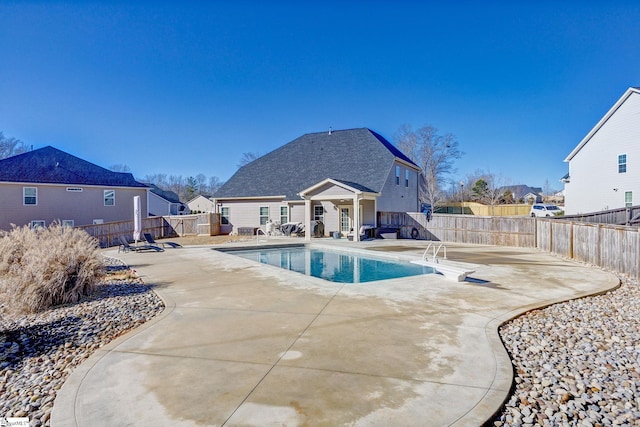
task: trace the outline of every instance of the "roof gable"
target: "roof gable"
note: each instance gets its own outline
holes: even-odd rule
[[[332,179],[366,191],[380,193],[396,158],[412,167],[419,169],[408,157],[380,135],[366,128],[355,129],[306,134],[240,168],[215,194],[215,198],[236,197],[283,196],[289,200],[299,200],[298,192],[308,188],[326,179]]]
[[[42,148],[0,160],[0,182],[42,183],[53,184],[110,186],[129,187],[147,187],[146,185],[136,181],[131,173],[124,173],[114,172],[74,156],[50,146]]]
[[[631,96],[635,94],[637,95],[640,94],[640,88],[636,87],[630,87],[625,92],[612,107],[600,120],[589,132],[564,160],[566,163],[573,159],[577,154],[599,130],[624,103]]]

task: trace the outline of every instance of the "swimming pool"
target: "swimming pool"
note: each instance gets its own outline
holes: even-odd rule
[[[225,252],[254,261],[274,266],[334,282],[343,283],[359,283],[383,280],[417,275],[434,273],[433,269],[424,266],[356,253],[324,248],[316,248],[304,246],[289,246],[287,247],[278,247],[236,250],[223,250]]]

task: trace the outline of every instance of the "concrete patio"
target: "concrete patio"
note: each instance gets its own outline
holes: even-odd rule
[[[476,271],[468,281],[457,283],[435,274],[359,284],[338,284],[259,264],[203,246],[168,249],[162,253],[119,253],[107,250],[106,255],[124,259],[163,298],[167,307],[161,315],[103,348],[75,370],[56,397],[51,426],[304,426],[371,425],[434,426],[479,426],[492,417],[508,396],[513,377],[511,363],[496,331],[501,323],[532,308],[607,290],[619,285],[616,276],[529,249],[449,244],[448,259],[470,264]],[[419,257],[426,246],[426,241],[378,240],[359,242],[322,239],[321,244],[383,252],[400,258]]]

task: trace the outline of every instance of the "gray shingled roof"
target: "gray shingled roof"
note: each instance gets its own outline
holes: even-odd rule
[[[156,185],[152,183],[149,183],[150,191],[155,194],[167,201],[171,203],[182,203],[179,198],[178,194],[173,191],[168,190],[164,190],[160,188]]]
[[[0,160],[0,182],[41,183],[76,185],[90,185],[128,187],[147,187],[146,185],[135,180],[131,173],[124,173],[114,172],[74,156],[50,146],[42,148]]]
[[[283,196],[288,200],[301,200],[297,193],[328,178],[342,182],[360,190],[380,193],[392,167],[394,159],[398,158],[414,166],[416,165],[393,145],[381,136],[367,128],[356,129],[306,134],[271,152],[240,168],[215,194],[215,198]]]

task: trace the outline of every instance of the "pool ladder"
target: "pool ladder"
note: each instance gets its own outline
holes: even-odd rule
[[[260,228],[259,227],[256,231],[256,245],[259,245],[260,242],[268,242],[269,237],[267,233],[263,230]],[[260,240],[260,234],[261,232],[266,239],[267,240]]]
[[[443,250],[443,259],[447,259],[447,255],[446,246],[441,242],[436,248],[435,242],[430,242],[423,254],[423,260],[429,261],[429,250],[432,249],[431,262],[438,263],[437,255],[439,254],[441,249]]]

